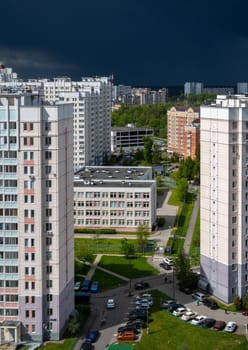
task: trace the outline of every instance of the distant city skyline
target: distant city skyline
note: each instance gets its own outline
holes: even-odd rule
[[[78,81],[83,76],[107,76],[114,74],[116,84],[123,84],[135,86],[168,86],[181,85],[188,81],[200,81],[207,85],[233,85],[240,81],[248,81],[248,53],[246,15],[248,4],[240,0],[234,3],[227,0],[214,1],[210,0],[202,4],[194,0],[187,2],[180,0],[169,2],[162,0],[150,1],[128,0],[124,2],[117,0],[87,2],[78,0],[71,2],[59,0],[37,2],[10,0],[1,4],[1,27],[0,60],[7,66],[12,66],[21,79],[45,77],[69,76]]]

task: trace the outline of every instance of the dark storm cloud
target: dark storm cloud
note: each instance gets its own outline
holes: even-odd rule
[[[1,4],[1,21],[0,60],[8,66],[12,66],[20,77],[29,77],[65,75],[78,79],[82,76],[115,74],[116,82],[135,85],[165,85],[182,83],[187,80],[202,81],[207,84],[227,84],[248,80],[248,31],[246,23],[247,6],[245,1],[213,0],[204,1],[188,0],[151,0],[96,0],[92,1],[80,0],[45,0],[41,1],[21,0],[9,0]]]

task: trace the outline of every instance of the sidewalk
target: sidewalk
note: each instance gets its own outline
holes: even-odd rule
[[[93,275],[94,275],[96,268],[102,271],[119,278],[120,279],[127,281],[131,280],[130,279],[116,273],[102,267],[98,266],[98,264],[100,261],[103,255],[104,254],[97,254],[97,255],[93,264],[92,264],[90,269],[88,273],[87,274],[85,279],[91,280]]]
[[[184,250],[186,255],[188,255],[190,252],[190,247],[194,231],[196,221],[199,210],[200,201],[200,197],[198,193],[194,206],[190,221],[188,228],[187,234],[185,238],[184,245]]]

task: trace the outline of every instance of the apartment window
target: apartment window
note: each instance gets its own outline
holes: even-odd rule
[[[52,258],[52,252],[48,251],[46,253],[46,260],[51,260]]]
[[[32,310],[32,314],[31,312],[32,315],[32,318],[35,318],[35,310]]]
[[[232,121],[232,129],[237,129],[237,121]]]
[[[36,331],[34,323],[33,325],[32,323],[31,328],[32,333],[35,333]]]
[[[52,288],[53,283],[52,282],[54,281],[50,280],[47,280],[46,282],[47,288]]]
[[[51,137],[45,137],[45,145],[48,145],[46,146],[51,145]]]
[[[51,188],[52,186],[52,180],[46,180],[46,186],[47,188]]]
[[[52,237],[46,237],[46,245],[52,245]]]
[[[48,265],[46,268],[46,270],[47,274],[51,274],[52,272],[52,266]]]
[[[46,151],[45,154],[45,159],[47,160],[51,160],[52,158],[52,152],[50,151]]]
[[[25,289],[28,290],[29,288],[29,282],[25,282]]]
[[[50,131],[51,129],[51,123],[49,122],[45,122],[45,131]]]
[[[53,300],[53,295],[51,294],[47,294],[47,301],[50,302]]]
[[[50,208],[46,208],[46,217],[48,217],[52,216],[52,209]]]
[[[29,296],[25,296],[25,303],[29,303]]]
[[[45,168],[45,172],[46,174],[50,174],[52,169],[53,168],[49,165],[46,165]]]
[[[51,231],[52,229],[52,223],[46,223],[46,231]]]
[[[29,310],[26,310],[25,313],[26,318],[30,317],[29,316]]]
[[[35,302],[35,296],[31,296],[31,303],[34,304]]]
[[[46,200],[47,202],[51,202],[52,200],[52,194],[46,194]]]
[[[35,282],[31,282],[31,289],[34,290],[35,288]]]
[[[35,259],[35,253],[31,253],[31,261],[34,261]]]

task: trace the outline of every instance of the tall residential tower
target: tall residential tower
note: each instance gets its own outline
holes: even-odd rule
[[[40,102],[39,95],[29,94],[0,94],[0,101],[0,314],[1,342],[17,342],[19,337],[39,341],[50,339],[58,340],[66,326],[68,318],[74,309],[74,259],[73,230],[73,112],[72,105],[66,104],[45,104]],[[15,325],[15,330],[9,327]]]
[[[240,95],[232,96],[219,95],[214,105],[201,107],[201,271],[209,283],[212,291],[215,296],[226,302],[231,302],[236,295],[242,296],[248,292],[248,97]]]

